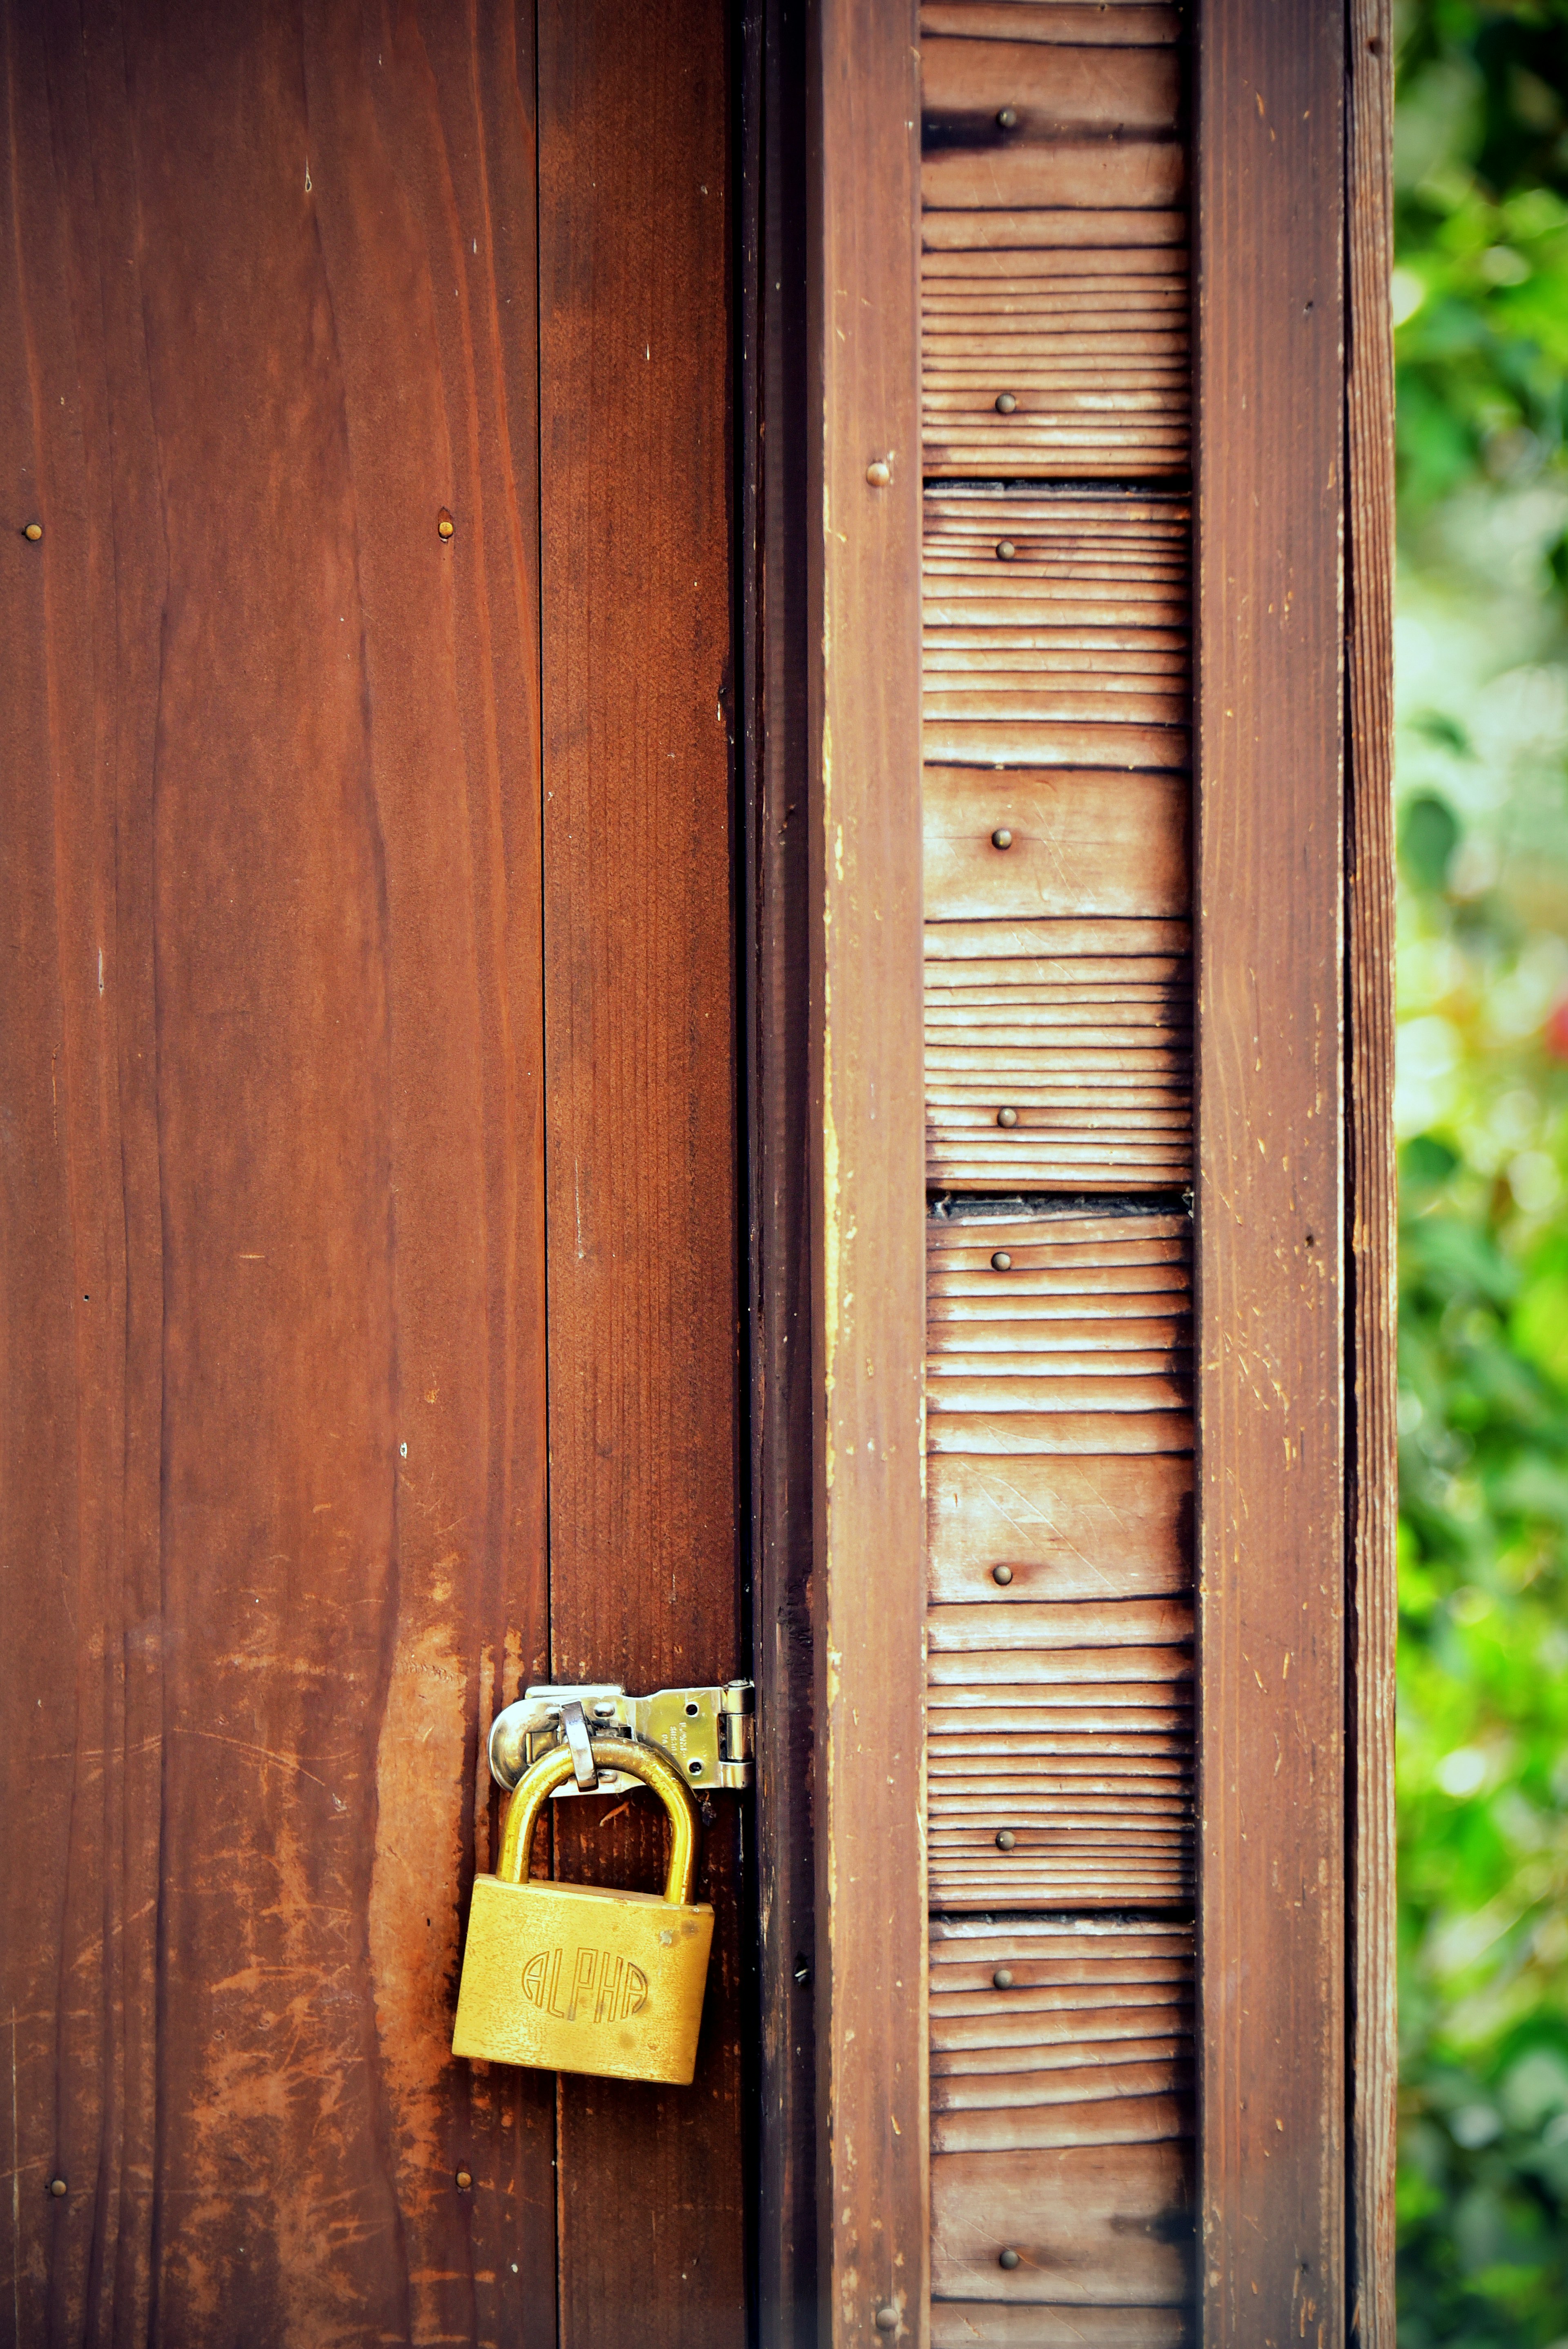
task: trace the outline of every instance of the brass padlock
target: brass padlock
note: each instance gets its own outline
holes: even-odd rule
[[[638,1777],[661,1796],[671,1822],[671,1850],[665,1894],[659,1895],[528,1879],[532,1835],[547,1797],[574,1771],[567,1745],[549,1749],[520,1779],[506,1814],[496,1874],[476,1877],[452,2043],[454,2054],[515,2064],[685,2085],[692,2081],[714,1920],[712,1904],[693,1902],[699,1832],[694,1805],[677,1769],[655,1748],[620,1735],[593,1739],[594,1760]]]

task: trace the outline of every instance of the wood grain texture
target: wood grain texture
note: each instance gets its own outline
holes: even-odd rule
[[[746,206],[742,273],[741,425],[748,444],[741,481],[746,754],[751,1320],[752,1642],[757,1689],[757,1915],[759,1943],[756,2297],[760,2349],[817,2349],[817,2168],[818,2164],[813,1983],[814,1914],[811,1784],[814,1744],[811,1594],[812,1407],[808,1166],[810,885],[807,814],[799,783],[809,754],[807,622],[804,12],[796,0],[769,0],[743,14],[742,148]]]
[[[922,251],[975,255],[977,274],[979,255],[993,252],[1002,274],[1010,274],[1012,255],[1038,253],[1047,256],[1037,264],[1050,272],[1128,266],[1137,273],[1154,266],[1158,248],[1171,248],[1171,264],[1184,267],[1188,226],[1186,212],[1175,209],[1083,209],[1069,205],[1019,210],[925,207],[922,221]]]
[[[496,1698],[546,1659],[541,1128],[532,53],[528,12],[408,8],[373,40],[344,12],[15,6],[6,11],[5,505],[44,540],[6,533],[5,1102],[6,1702],[5,1987],[16,2137],[5,2323],[19,2343],[554,2342],[550,2084],[454,2064],[448,2050],[465,1875],[491,1826],[480,1752]]]
[[[1189,2162],[1179,2141],[1086,2144],[1055,2150],[935,2155],[933,2160],[933,2275],[937,2296],[1020,2303],[1184,2305],[1189,2300],[1192,2227]],[[997,2263],[1004,2247],[1018,2251],[1018,2264],[1008,2271]]]
[[[1349,1073],[1347,1167],[1353,1307],[1351,1604],[1353,1736],[1351,2336],[1369,2349],[1393,2349],[1397,2332],[1394,2296],[1397,2023],[1394,1764],[1395,1655],[1397,1633],[1397,1186],[1393,1143],[1395,867],[1392,791],[1392,647],[1394,527],[1393,366],[1388,288],[1392,254],[1393,35],[1389,0],[1357,0],[1347,12],[1348,108],[1346,120],[1348,305],[1349,782],[1346,889]]]
[[[914,10],[873,0],[820,0],[811,28],[810,354],[815,415],[808,509],[813,519],[811,595],[812,1187],[817,1658],[817,1986],[823,2345],[927,2340],[928,2295],[921,1402],[923,1257],[922,1158],[919,737],[918,110]],[[867,481],[873,460],[890,469],[882,487]]]
[[[1181,200],[1186,187],[1185,155],[1179,142],[1154,139],[1106,140],[1081,138],[1008,147],[997,144],[975,150],[962,145],[938,149],[925,155],[922,171],[923,203],[928,210],[1171,210]]]
[[[542,678],[552,1668],[559,1680],[614,1679],[637,1690],[730,1678],[740,1667],[738,1573],[739,1225],[731,724],[729,37],[720,0],[691,0],[655,20],[624,0],[553,0],[539,20],[540,339],[547,404],[542,441]],[[738,2344],[746,2335],[738,1825],[727,1804],[706,1837],[707,1893],[719,1912],[696,2084],[680,2091],[562,2077],[559,2207],[562,2342],[573,2349],[635,2309],[645,2344]],[[637,1798],[607,1826],[603,1803],[558,1805],[557,1872],[589,1882],[656,1883],[665,1832],[656,1804]]]
[[[1001,1564],[1012,1574],[1006,1595],[1016,1602],[1172,1593],[1191,1585],[1191,1464],[1170,1454],[1146,1460],[1006,1461],[946,1454],[928,1466],[928,1588],[933,1602],[990,1599],[996,1589],[993,1569]]]
[[[1184,2308],[1005,2306],[977,2302],[944,2301],[934,2304],[932,2314],[932,2349],[1189,2349],[1196,2338],[1191,2312]]]
[[[944,143],[1022,145],[1084,129],[1109,136],[1173,132],[1180,95],[1176,56],[1171,44],[1109,48],[1102,43],[1080,46],[995,36],[998,10],[986,6],[992,38],[954,37],[933,27],[928,9],[922,14],[921,88],[924,151]],[[1006,130],[997,128],[997,114],[1010,109],[1016,122]],[[950,6],[950,14],[963,20],[958,6]]]
[[[1302,2339],[1333,2349],[1345,2333],[1344,1464],[1341,690],[1343,18],[1303,1],[1209,0],[1197,28],[1198,539],[1199,1270],[1199,1455],[1202,2165],[1203,2339],[1215,2349]]]
[[[925,905],[928,921],[1006,916],[1016,918],[1086,916],[1173,917],[1188,912],[1188,789],[1182,777],[1086,771],[977,773],[970,769],[927,766],[923,781]],[[999,829],[1012,835],[1004,848],[995,841]]]
[[[1175,6],[1146,4],[1146,0],[1115,0],[1115,5],[1099,6],[1088,0],[923,0],[919,20],[923,41],[936,36],[973,40],[1027,41],[1071,46],[1146,46],[1174,43],[1180,36],[1180,17]]]

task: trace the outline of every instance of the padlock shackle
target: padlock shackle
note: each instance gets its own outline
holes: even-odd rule
[[[674,1764],[654,1746],[622,1735],[594,1735],[593,1744],[596,1764],[635,1776],[661,1797],[671,1826],[670,1855],[664,1897],[671,1904],[690,1905],[694,1897],[699,1834],[697,1816],[689,1791]],[[521,1775],[513,1793],[505,1816],[495,1874],[501,1880],[520,1885],[527,1876],[535,1828],[544,1806],[553,1790],[574,1774],[571,1749],[564,1744],[551,1748]]]

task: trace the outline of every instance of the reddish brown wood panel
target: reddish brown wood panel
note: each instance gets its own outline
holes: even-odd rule
[[[922,1151],[919,645],[920,483],[916,291],[919,119],[914,8],[875,0],[820,0],[811,22],[810,329],[811,574],[812,1191],[816,1693],[816,1965],[823,2348],[928,2338],[928,2219],[923,1807],[922,1387],[923,1245]]]
[[[453,2064],[448,2044],[463,1879],[490,1821],[480,1749],[499,1688],[544,1661],[532,91],[527,11],[409,7],[383,26],[274,6],[47,10],[7,9],[4,377],[6,923],[5,1311],[5,1969],[15,2120],[8,2321],[25,2342],[552,2342],[550,2085]]]
[[[1349,612],[1349,755],[1346,914],[1350,1098],[1346,1148],[1354,1286],[1352,1637],[1354,1751],[1351,2333],[1369,2349],[1393,2349],[1397,2084],[1394,1673],[1397,1630],[1397,1195],[1393,1130],[1395,920],[1392,737],[1394,482],[1392,336],[1388,296],[1392,248],[1393,41],[1390,0],[1360,0],[1349,12],[1347,144]]]
[[[635,1690],[726,1679],[739,1670],[739,1123],[732,783],[729,33],[719,0],[651,14],[623,0],[559,0],[542,15],[539,45],[546,1050],[548,1118],[552,1655],[557,1678],[620,1680]],[[696,2084],[680,2091],[562,2078],[560,2174],[562,2342],[574,2349],[631,2316],[647,2345],[740,2343],[746,2334],[739,1994],[741,1930],[736,1805],[718,1800],[706,1843],[706,1892],[720,1912]],[[559,1875],[653,1887],[661,1878],[665,1826],[653,1802],[556,1804]]]
[[[1345,2338],[1344,1195],[1342,959],[1343,16],[1304,0],[1209,0],[1198,21],[1198,1464],[1202,2337],[1213,2349]]]

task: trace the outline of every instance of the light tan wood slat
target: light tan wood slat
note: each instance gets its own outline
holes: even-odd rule
[[[1040,1353],[1000,1353],[982,1349],[969,1351],[934,1351],[927,1357],[927,1380],[946,1376],[977,1377],[1102,1377],[1119,1373],[1130,1378],[1150,1375],[1189,1377],[1191,1361],[1173,1357],[1171,1350],[1133,1352],[1122,1350]]]
[[[1181,2005],[1166,2001],[1140,2008],[1065,2009],[1045,2013],[1017,2011],[960,2018],[932,2013],[932,2054],[946,2076],[957,2078],[1011,2068],[999,2059],[1023,2054],[1032,2064],[1047,2070],[1062,2070],[1099,2062],[1171,2062],[1190,2055],[1194,2025],[1191,1996]]]
[[[973,1374],[955,1371],[932,1377],[927,1387],[927,1410],[934,1414],[1004,1414],[1014,1412],[1031,1414],[1088,1411],[1131,1413],[1191,1409],[1191,1381],[1164,1371],[1123,1376],[1109,1368],[1099,1374],[1064,1371],[1045,1377],[1032,1371],[1004,1376]]]
[[[1157,1195],[1190,1179],[1191,1168],[1183,1161],[1126,1164],[1118,1152],[1112,1151],[1072,1160],[1024,1157],[1002,1166],[985,1160],[974,1161],[958,1154],[928,1153],[926,1174],[928,1188],[934,1192],[962,1190],[978,1194],[1024,1188],[1043,1193],[1103,1189],[1112,1182],[1129,1195]]]
[[[1024,1791],[1041,1789],[1060,1793],[1116,1794],[1124,1787],[1131,1794],[1187,1798],[1193,1782],[1191,1755],[1120,1754],[1113,1744],[1101,1756],[1087,1748],[1068,1754],[1040,1755],[1021,1752],[1016,1738],[998,1746],[987,1740],[949,1737],[928,1762],[929,1775],[946,1791],[968,1793],[995,1784]]]
[[[1047,963],[1081,961],[1088,972],[1125,968],[1145,958],[1165,964],[1177,957],[1186,962],[1191,950],[1191,926],[1189,921],[1065,917],[1057,919],[1012,922],[978,919],[928,923],[923,936],[927,964],[1000,963],[1016,958]],[[944,983],[959,983],[959,974]]]
[[[973,1991],[944,1989],[944,1975],[934,1976],[931,1991],[932,2036],[945,2047],[991,2044],[987,2033],[998,2028],[1008,2033],[1033,2027],[1088,2031],[1102,2020],[1109,2030],[1141,2031],[1149,2015],[1162,2015],[1190,2033],[1193,2015],[1193,1975],[1190,1960],[1111,1961],[1098,1971],[1089,1968],[1089,1980],[1051,1981],[1032,1988],[995,1988],[993,1973]]]
[[[1058,275],[1040,270],[1016,276],[993,275],[982,281],[923,277],[922,301],[923,328],[936,339],[958,330],[950,320],[969,326],[977,318],[1012,321],[1024,331],[1054,336],[1068,320],[1088,319],[1123,331],[1130,322],[1158,321],[1186,328],[1189,320],[1188,279],[1166,270],[1139,276],[1124,271],[1096,275],[1082,272]]]
[[[1186,492],[1160,488],[1114,489],[1047,484],[979,483],[926,490],[923,502],[923,534],[938,541],[968,532],[991,530],[996,517],[1007,517],[1017,531],[1047,538],[1063,533],[1109,543],[1119,537],[1184,545],[1181,533],[1191,522],[1191,505]]]
[[[1137,139],[1113,141],[1070,140],[976,151],[954,148],[923,157],[921,174],[923,208],[944,211],[992,209],[1012,212],[1055,208],[1170,210],[1182,195],[1186,185],[1185,156],[1177,141]]]
[[[1051,2297],[1069,2303],[1093,2284],[1110,2303],[1155,2296],[1151,2280],[1179,2276],[1186,2264],[1170,2240],[1169,2223],[1158,2229],[1167,2258],[1156,2259],[1149,2248],[1159,2240],[1152,2221],[1169,2220],[1170,2209],[1138,2209],[1141,2200],[1125,2147],[1168,2155],[1171,2203],[1180,2209],[1178,2183],[1188,2173],[1192,2121],[1191,2098],[1156,2097],[1006,2113],[952,2114],[933,2119],[933,2156],[977,2158],[996,2169],[998,2189],[1011,2177],[1020,2183],[1016,2212],[1002,2190],[988,2195],[980,2240],[988,2250],[992,2272],[972,2275],[955,2261],[950,2265],[934,2240],[934,2289],[950,2276],[965,2290],[1003,2292],[1021,2302],[1047,2296],[1041,2261],[1058,2241],[1064,2248],[1047,2273]],[[1097,2151],[1109,2162],[1112,2193],[1098,2230],[1084,2242],[1085,2199],[1032,2174],[1035,2166],[1003,2158],[1027,2153],[1081,2160]],[[1031,2253],[1030,2264],[1011,2272],[998,2269],[996,2251],[1007,2242]],[[939,2162],[933,2160],[933,2216],[939,2183]],[[1173,2281],[1160,2285],[1178,2298]]]
[[[1026,2306],[1013,2307],[946,2298],[932,2302],[929,2349],[1195,2349],[1193,2321],[1187,2311],[1176,2308]]]
[[[1127,0],[1115,6],[1074,5],[1068,0],[923,0],[918,21],[923,39],[937,36],[972,39],[996,39],[1075,45],[1151,46],[1175,43],[1179,36],[1179,13],[1173,5],[1132,5]]]
[[[1191,1250],[1192,1221],[1185,1212],[1052,1207],[1022,1212],[991,1209],[972,1216],[934,1216],[927,1221],[927,1258],[933,1268],[987,1270],[992,1286],[1003,1292],[1015,1285],[1015,1276],[1027,1269],[1067,1269],[1093,1261],[1186,1261]],[[996,1269],[990,1259],[997,1246],[1004,1246],[1015,1256],[1011,1272]]]
[[[1027,1946],[1031,1969],[1087,1966],[1127,1960],[1192,1962],[1195,1950],[1195,1928],[1189,1922],[1142,1920],[1130,1926],[1032,1919],[1021,1923],[1007,1920],[1005,1943],[997,1940],[998,1927],[972,1920],[952,1922],[933,1919],[928,1936],[928,1955],[933,1967],[968,1969],[1002,1962],[1013,1948]],[[1099,1979],[1092,1971],[1081,1979]],[[1060,1979],[1079,1979],[1076,1973]]]
[[[995,2109],[1037,2110],[1129,2098],[1177,2095],[1190,2087],[1191,2064],[1174,2058],[1055,2069],[1028,2064],[1009,2075],[951,2073],[934,2063],[930,2079],[931,2111],[934,2114]]]
[[[975,1702],[1000,1702],[990,1692],[1004,1686],[1019,1696],[1060,1685],[1101,1692],[1114,1685],[1130,1693],[1139,1684],[1190,1684],[1193,1671],[1191,1644],[1123,1644],[1095,1648],[975,1651],[932,1655],[928,1664],[928,1683],[934,1702],[954,1702],[960,1691]]]
[[[964,203],[948,210],[926,198],[921,223],[923,247],[928,256],[943,255],[944,269],[977,277],[987,274],[993,262],[1001,274],[1035,254],[1049,255],[1052,265],[1070,268],[1072,255],[1083,254],[1086,266],[1109,266],[1109,254],[1121,254],[1129,266],[1141,266],[1156,254],[1169,254],[1173,266],[1187,267],[1190,227],[1185,210],[1140,206],[1134,209],[1019,206],[976,209]]]
[[[1003,1455],[1054,1455],[1169,1453],[1187,1454],[1192,1450],[1192,1423],[1189,1413],[1173,1411],[1141,1414],[1093,1413],[991,1417],[976,1413],[954,1415],[932,1427],[929,1448],[934,1453],[954,1451]]]
[[[1075,47],[1010,39],[955,39],[933,34],[921,41],[921,96],[927,146],[944,120],[969,117],[1007,149],[1068,132],[1159,134],[1174,130],[1179,99],[1178,61],[1172,47]],[[996,130],[995,115],[1005,108],[1016,114],[1016,126],[1005,132]]]
[[[1026,1087],[1039,1082],[1048,1086],[1054,1077],[1068,1071],[1096,1079],[1119,1071],[1133,1073],[1142,1081],[1164,1076],[1185,1078],[1191,1064],[1191,1048],[1184,1050],[1138,1043],[1099,1046],[1068,1038],[1058,1045],[1022,1045],[1005,1050],[976,1044],[957,1048],[938,1043],[927,1048],[926,1064],[935,1077],[962,1078],[974,1085],[995,1089],[998,1098],[1005,1101],[1009,1078]]]
[[[976,1604],[934,1606],[929,1618],[928,1635],[931,1653],[965,1653],[976,1649],[995,1651],[1048,1643],[1052,1648],[1149,1646],[1191,1641],[1193,1634],[1192,1605],[1185,1600],[1158,1599],[1034,1603],[993,1598]]]
[[[1186,1313],[1187,1293],[1181,1288],[1173,1290],[1122,1290],[1094,1295],[1029,1294],[1019,1297],[1006,1313],[1024,1326],[1106,1319],[1114,1322],[1133,1320],[1167,1313]],[[990,1295],[975,1287],[970,1292],[931,1297],[929,1310],[931,1321],[954,1327],[992,1320]]]
[[[1064,1309],[1059,1318],[1087,1315],[1097,1309],[1086,1301],[1101,1296],[1120,1298],[1177,1296],[1191,1292],[1191,1268],[1183,1257],[1109,1263],[1091,1257],[1088,1263],[1034,1266],[1018,1262],[1005,1226],[999,1226],[993,1245],[996,1253],[1015,1253],[1014,1266],[1005,1271],[934,1261],[927,1274],[928,1295],[932,1301],[979,1298],[1003,1317],[1032,1299],[1053,1299]]]

